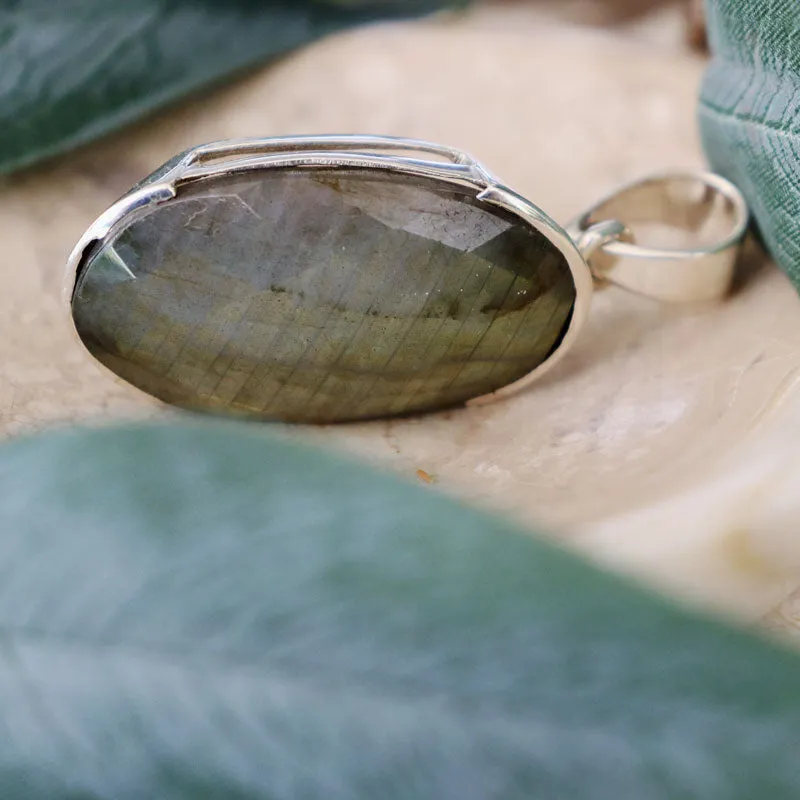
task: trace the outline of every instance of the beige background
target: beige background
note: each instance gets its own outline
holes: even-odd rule
[[[704,61],[684,51],[681,12],[665,3],[649,15],[615,14],[622,22],[612,30],[582,26],[587,5],[566,2],[497,4],[424,22],[364,29],[328,39],[228,87],[51,165],[7,180],[0,188],[3,290],[0,299],[0,432],[7,437],[79,420],[102,421],[170,413],[97,369],[71,336],[61,297],[62,266],[72,245],[97,213],[168,157],[193,144],[224,137],[330,132],[366,132],[427,138],[466,149],[512,186],[564,222],[613,185],[656,168],[703,165],[694,122],[695,92]],[[748,258],[740,288],[729,301],[702,308],[667,307],[611,289],[599,292],[581,343],[550,375],[522,395],[496,405],[417,419],[287,433],[355,452],[418,481],[430,475],[437,490],[452,492],[552,531],[563,541],[689,602],[699,602],[800,639],[800,600],[789,597],[800,584],[800,544],[794,534],[800,506],[800,461],[793,443],[800,428],[800,301],[784,276],[756,255]]]

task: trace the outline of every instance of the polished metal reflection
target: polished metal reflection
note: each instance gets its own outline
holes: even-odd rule
[[[730,290],[740,243],[746,232],[749,220],[747,204],[738,189],[725,179],[706,171],[656,174],[620,188],[591,207],[568,230],[588,261],[596,280],[618,285],[629,290],[665,301],[690,302],[706,301],[721,298]]]

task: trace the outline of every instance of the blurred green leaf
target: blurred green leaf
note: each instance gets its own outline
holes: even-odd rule
[[[0,796],[5,800],[244,800],[349,799],[690,800],[795,800],[800,794],[800,671],[798,658],[729,628],[691,617],[508,526],[425,490],[310,450],[271,440],[250,426],[175,425],[64,433],[14,443],[0,449]]]
[[[341,28],[372,20],[421,14],[455,4],[449,0],[360,0],[343,4],[328,0],[61,0],[0,0],[0,172],[8,172],[99,137],[187,94]]]

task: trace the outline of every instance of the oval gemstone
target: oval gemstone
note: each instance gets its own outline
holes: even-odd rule
[[[78,275],[71,309],[78,334],[91,353],[117,375],[163,401],[195,409],[298,422],[328,423],[448,408],[515,382],[541,364],[558,346],[568,326],[577,293],[564,255],[542,234],[515,215],[477,199],[474,191],[435,180],[376,170],[293,170],[259,170],[237,176],[202,180],[180,188],[177,197],[136,219],[92,258]]]

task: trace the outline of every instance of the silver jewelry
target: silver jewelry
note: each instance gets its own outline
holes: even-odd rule
[[[298,422],[336,422],[434,410],[454,405],[487,402],[520,390],[553,367],[574,344],[588,314],[594,284],[608,282],[667,301],[699,301],[719,298],[729,290],[738,248],[748,226],[748,209],[740,192],[724,178],[700,170],[654,175],[615,191],[564,229],[532,203],[510,190],[476,161],[459,150],[419,141],[371,136],[320,136],[218,142],[197,147],[172,159],[103,213],[81,237],[68,262],[65,294],[80,341],[118,376],[165,401],[195,409]],[[647,246],[639,229],[659,223],[668,225],[690,244]],[[461,267],[476,271],[473,284],[456,289]],[[525,360],[525,334],[541,352]],[[540,261],[514,265],[515,252]],[[296,233],[297,263],[288,254]],[[404,197],[421,209],[397,207]],[[359,244],[360,230],[372,237]],[[531,331],[548,334],[541,343]]]

